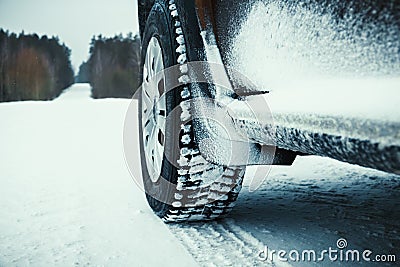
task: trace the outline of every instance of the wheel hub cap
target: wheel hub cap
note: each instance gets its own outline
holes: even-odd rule
[[[142,109],[142,122],[144,150],[146,159],[146,163],[150,178],[153,182],[157,182],[160,178],[164,154],[166,113],[166,106],[164,76],[161,72],[164,68],[162,51],[158,38],[154,37],[150,41],[146,53],[143,74]]]

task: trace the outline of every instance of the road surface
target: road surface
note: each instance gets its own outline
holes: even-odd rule
[[[398,262],[400,255],[400,177],[319,157],[299,157],[292,167],[274,167],[261,188],[254,192],[249,192],[247,185],[255,172],[254,167],[250,168],[246,176],[245,185],[234,210],[228,218],[214,222],[176,225],[165,225],[153,215],[146,203],[144,195],[136,186],[125,165],[122,144],[123,121],[130,100],[107,99],[103,100],[90,100],[90,86],[77,83],[59,98],[51,102],[0,103],[1,136],[0,141],[0,266],[154,266],[162,264],[166,266],[309,266],[317,263],[312,261],[288,262],[280,261],[271,250],[299,251],[300,255],[304,251],[314,250],[317,254],[326,249],[337,249],[337,242],[340,238],[347,240],[347,250],[372,251],[374,255],[396,255]],[[325,254],[324,266],[361,266],[366,262],[331,261]],[[264,254],[268,246],[269,258],[263,262]],[[386,266],[381,263],[370,263],[371,266]]]

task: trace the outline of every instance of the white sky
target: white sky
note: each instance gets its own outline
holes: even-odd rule
[[[58,36],[72,51],[71,61],[76,71],[83,60],[88,59],[89,45],[90,41],[93,35],[112,36],[121,32],[125,35],[129,32],[138,33],[137,5],[136,0],[0,0],[0,28],[7,29],[13,32],[19,33],[23,30],[27,33],[36,33],[40,36],[45,34],[52,36]]]

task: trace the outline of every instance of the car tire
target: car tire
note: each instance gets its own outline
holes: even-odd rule
[[[240,191],[246,167],[232,167],[222,166],[208,162],[201,154],[197,145],[192,121],[181,114],[187,114],[191,112],[186,104],[191,98],[191,85],[181,85],[165,93],[165,79],[169,79],[156,74],[160,72],[160,64],[164,69],[177,65],[183,65],[187,63],[184,33],[179,18],[174,1],[156,1],[149,14],[143,34],[141,55],[142,89],[139,99],[139,138],[143,180],[147,201],[155,213],[166,222],[174,222],[215,219],[225,215],[232,209]],[[152,79],[156,80],[151,84],[147,83]]]

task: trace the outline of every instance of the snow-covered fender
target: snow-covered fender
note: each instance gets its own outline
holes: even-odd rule
[[[203,83],[191,86],[191,94],[193,99],[201,99],[205,101],[191,101],[191,107],[195,112],[193,117],[195,137],[199,145],[199,149],[203,156],[209,161],[216,164],[233,166],[273,164],[278,165],[289,165],[293,163],[296,154],[290,151],[276,148],[273,144],[269,146],[261,145],[234,133],[235,128],[229,115],[218,121],[211,119],[212,114],[226,113],[227,107],[232,103],[242,106],[241,110],[247,110],[251,118],[251,112],[244,102],[238,101],[238,95],[247,92],[240,92],[231,85],[231,80],[226,72],[218,68],[218,78],[211,71],[204,73],[204,77],[214,77],[211,79],[224,86],[215,86],[211,80],[208,84]],[[187,49],[186,54],[189,62],[206,62],[224,67],[214,32],[214,13],[216,1],[206,0],[174,0],[180,19]],[[138,0],[140,33],[143,32],[146,19],[155,1],[146,1]],[[221,132],[221,128],[225,133],[230,132],[229,138]]]

